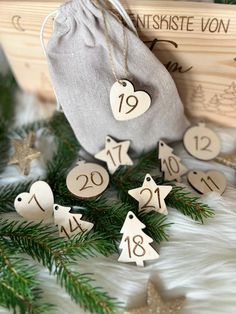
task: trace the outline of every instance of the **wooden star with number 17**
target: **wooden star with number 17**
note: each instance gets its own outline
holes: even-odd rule
[[[160,295],[153,282],[149,281],[148,283],[147,290],[147,305],[142,307],[126,311],[124,314],[180,314],[183,307],[185,301],[185,297],[174,298],[167,300],[163,300]]]
[[[31,161],[35,159],[38,159],[41,153],[33,147],[35,137],[33,133],[29,133],[26,138],[20,140],[16,139],[12,141],[12,144],[14,148],[14,154],[8,164],[11,165],[19,165],[20,170],[23,175],[27,175],[29,171],[29,166]]]
[[[163,214],[168,214],[165,202],[164,200],[168,194],[169,194],[172,189],[172,186],[158,185],[157,185],[153,179],[150,174],[146,174],[145,178],[141,187],[133,189],[128,191],[129,194],[139,202],[139,211],[146,211],[144,212],[156,211]]]
[[[96,158],[103,161],[107,163],[108,171],[112,174],[122,165],[133,165],[133,163],[128,154],[128,150],[130,145],[130,141],[127,141],[117,142],[113,139],[107,135],[106,140],[105,149],[104,149],[95,155],[95,159]]]

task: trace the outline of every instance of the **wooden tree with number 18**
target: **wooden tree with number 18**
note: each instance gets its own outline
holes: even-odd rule
[[[135,216],[133,212],[129,211],[127,215],[121,231],[123,235],[119,248],[123,250],[122,251],[118,260],[118,261],[123,262],[135,262],[139,266],[144,266],[144,260],[154,260],[159,258],[159,254],[154,250],[150,244],[154,240],[142,231],[146,226]]]

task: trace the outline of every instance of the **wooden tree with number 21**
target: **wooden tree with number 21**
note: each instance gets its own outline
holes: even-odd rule
[[[154,260],[159,258],[159,254],[154,250],[150,244],[154,240],[142,231],[146,226],[135,216],[133,212],[129,211],[127,215],[121,231],[123,235],[119,248],[123,250],[122,251],[118,260],[118,261],[123,262],[135,262],[139,266],[144,266],[144,260]]]

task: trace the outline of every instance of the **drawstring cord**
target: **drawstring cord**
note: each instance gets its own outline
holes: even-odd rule
[[[137,31],[130,17],[122,5],[119,0],[108,0],[118,12],[121,16],[128,26],[133,33],[138,36]],[[42,24],[40,31],[40,41],[42,49],[46,58],[47,58],[47,53],[45,44],[44,39],[44,32],[46,25],[48,21],[51,16],[56,16],[54,21],[54,23],[59,13],[59,11],[58,9],[49,13],[45,18]],[[54,86],[53,89],[55,96],[57,104],[57,111],[63,111],[55,91]]]

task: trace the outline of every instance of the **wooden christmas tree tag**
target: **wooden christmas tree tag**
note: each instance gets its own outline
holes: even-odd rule
[[[129,211],[126,217],[125,221],[121,230],[122,235],[123,234],[121,242],[119,247],[122,251],[118,260],[118,261],[123,262],[135,262],[139,266],[144,266],[144,261],[149,260],[154,260],[159,258],[159,254],[154,250],[150,244],[154,240],[151,238],[142,231],[146,226],[138,219],[132,211]]]
[[[159,141],[158,152],[158,158],[161,159],[161,171],[164,172],[164,179],[167,180],[171,181],[172,180],[176,180],[177,182],[181,182],[181,176],[187,172],[187,168],[180,163],[180,158],[173,154],[172,155],[173,149],[166,144],[162,141]]]
[[[141,187],[134,189],[128,191],[129,194],[139,202],[139,211],[146,211],[144,212],[156,211],[163,214],[168,214],[166,206],[164,199],[169,194],[172,189],[172,186],[157,185],[149,173],[145,177],[142,187]]]
[[[92,198],[97,196],[101,194],[107,187],[109,183],[109,175],[105,168],[97,164],[93,163],[87,163],[84,161],[79,161],[76,166],[69,173],[66,180],[67,187],[70,192],[76,196],[82,198]]]
[[[220,141],[218,137],[215,132],[214,132],[210,129],[206,127],[204,123],[199,123],[198,126],[195,126],[188,129],[185,134],[183,140],[184,145],[186,149],[189,153],[190,154],[198,159],[203,160],[211,160],[215,158],[220,152],[221,147],[220,146]]]
[[[55,204],[54,207],[54,224],[58,226],[59,232],[60,237],[66,237],[70,238],[71,236],[76,235],[82,232],[86,232],[90,231],[93,227],[93,223],[81,220],[82,215],[80,214],[75,214],[70,212],[72,208],[70,207],[66,207]]]
[[[113,114],[116,120],[123,121],[132,119],[136,118],[140,116],[148,110],[151,104],[151,97],[147,92],[143,91],[135,91],[133,85],[130,81],[126,80],[120,80],[113,84],[110,93],[110,102]]]
[[[121,165],[133,165],[133,163],[128,154],[128,150],[130,145],[130,141],[127,141],[117,142],[113,139],[107,135],[106,140],[105,149],[104,149],[95,155],[95,158],[106,162],[109,171],[112,175]]]
[[[193,170],[188,173],[188,180],[192,187],[200,193],[204,194],[210,192],[214,191],[220,193],[221,195],[225,191],[227,183],[226,179],[223,173],[218,171],[209,171],[205,173],[199,170]]]
[[[37,181],[31,186],[29,194],[28,192],[22,193],[17,196],[14,202],[14,206],[17,212],[23,217],[30,220],[41,220],[46,219],[52,216],[53,212],[54,197],[52,191],[50,187],[46,182],[42,181]]]

